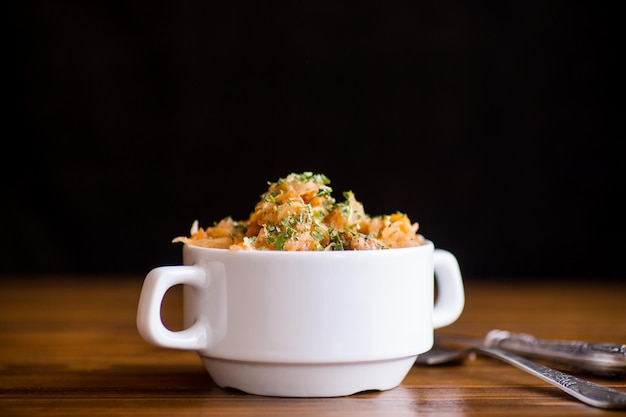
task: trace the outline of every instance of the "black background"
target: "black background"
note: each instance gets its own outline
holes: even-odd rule
[[[561,1],[321,2],[110,2],[33,1],[10,3],[4,65],[8,104],[2,150],[5,190],[2,206],[1,274],[146,274],[153,266],[181,263],[181,244],[171,244],[172,237],[187,233],[194,218],[205,226],[228,215],[246,219],[268,183],[292,172],[311,171],[327,174],[336,197],[351,189],[370,215],[404,211],[437,246],[455,252],[467,279],[548,277],[553,279],[624,278],[624,172],[621,149],[623,113],[622,79],[623,31],[616,2]]]

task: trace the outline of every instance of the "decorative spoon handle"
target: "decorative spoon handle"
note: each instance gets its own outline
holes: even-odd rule
[[[501,330],[492,330],[486,336],[483,342],[486,346],[497,348],[510,352],[516,353],[523,356],[547,360],[553,363],[565,366],[569,369],[606,376],[622,377],[626,375],[626,344],[602,343],[593,343],[578,341],[552,340],[538,339],[530,335],[521,333],[512,333]]]
[[[499,359],[507,363],[532,374],[549,383],[559,388],[572,396],[589,405],[600,408],[609,409],[617,409],[626,408],[626,393],[579,378],[542,365],[512,353],[500,349],[481,346],[473,348],[479,352]]]

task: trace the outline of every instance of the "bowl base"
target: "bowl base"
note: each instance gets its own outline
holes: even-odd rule
[[[351,395],[362,391],[375,390],[382,391],[391,389],[399,385],[406,376],[416,360],[417,355],[407,357],[367,362],[306,364],[292,363],[285,364],[237,361],[201,356],[202,361],[215,383],[222,388],[234,388],[250,394],[266,396],[291,397],[334,397]]]

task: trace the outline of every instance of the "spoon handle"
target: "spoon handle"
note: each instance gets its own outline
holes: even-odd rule
[[[519,356],[513,353],[498,349],[489,347],[478,346],[474,348],[476,351],[501,360],[520,369],[524,370],[557,387],[574,397],[587,404],[598,408],[609,409],[615,409],[626,408],[626,393],[567,374],[557,370],[553,369]]]
[[[513,333],[502,330],[493,330],[488,332],[484,340],[485,346],[497,348],[518,354],[527,357],[544,359],[556,364],[563,365],[573,370],[608,376],[620,377],[626,375],[626,344],[594,343],[578,341],[537,339],[531,335],[520,333]]]

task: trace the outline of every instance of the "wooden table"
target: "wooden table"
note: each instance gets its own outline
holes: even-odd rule
[[[121,415],[144,416],[212,415],[229,416],[324,416],[328,415],[397,417],[404,416],[542,415],[559,416],[622,415],[623,411],[597,409],[583,404],[541,380],[504,363],[482,357],[466,361],[463,365],[439,367],[414,367],[399,387],[383,392],[366,392],[339,398],[280,398],[256,396],[216,387],[194,353],[153,347],[140,338],[135,326],[136,305],[144,277],[51,277],[35,279],[24,277],[3,277],[0,295],[0,416],[108,416]],[[626,282],[595,280],[580,282],[507,280],[498,282],[466,281],[466,308],[458,322],[438,332],[479,336],[494,328],[530,333],[538,337],[579,339],[626,343]],[[176,286],[166,297],[163,314],[166,324],[175,329],[181,326],[181,290]],[[626,380],[589,379],[626,391]]]

